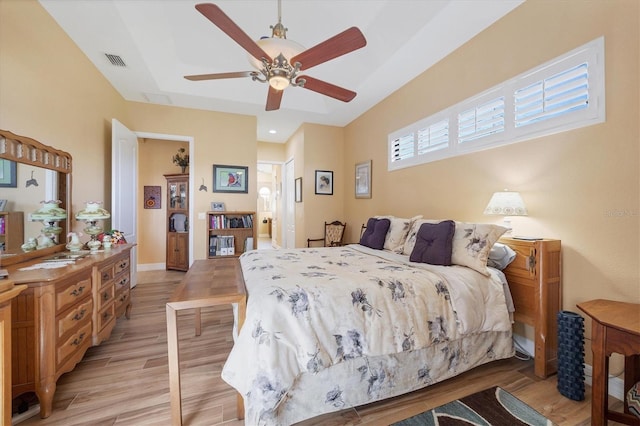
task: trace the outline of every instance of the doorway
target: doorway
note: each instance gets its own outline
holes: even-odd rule
[[[282,173],[282,164],[270,162],[258,162],[257,167],[257,185],[258,193],[256,211],[256,218],[258,225],[258,240],[257,249],[266,249],[277,248],[281,246],[280,213],[282,211],[280,191],[280,177]]]

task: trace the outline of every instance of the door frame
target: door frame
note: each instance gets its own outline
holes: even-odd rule
[[[194,232],[192,232],[195,223],[194,219],[195,173],[192,173],[192,169],[190,167],[189,176],[189,208],[188,219],[190,224],[189,241],[189,267],[193,264],[194,258]],[[158,133],[133,131],[139,139],[153,139],[180,142],[188,142],[190,158],[195,158],[195,145],[194,136],[164,134]],[[138,208],[136,205],[135,210],[137,219]],[[138,164],[136,164],[136,174],[138,169]]]

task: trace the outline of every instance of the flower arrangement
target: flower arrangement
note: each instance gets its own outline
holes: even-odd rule
[[[120,231],[113,229],[114,230],[107,231],[98,235],[98,239],[102,242],[106,240],[110,240],[114,244],[125,244],[127,243],[123,233]]]
[[[185,148],[179,148],[177,154],[174,155],[172,159],[173,159],[173,163],[181,167],[182,168],[182,172],[184,173],[187,166],[189,166],[189,154],[185,154],[186,151]]]

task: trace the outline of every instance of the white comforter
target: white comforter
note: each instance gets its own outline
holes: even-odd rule
[[[266,423],[269,416],[286,397],[299,376],[304,373],[317,373],[333,365],[349,360],[412,351],[486,331],[509,331],[511,326],[502,283],[495,272],[489,278],[463,266],[442,267],[408,262],[408,257],[352,245],[347,247],[285,250],[253,251],[243,254],[241,263],[248,294],[247,317],[222,372],[223,379],[239,391],[244,397],[247,410],[255,418],[246,418],[247,424]],[[458,353],[453,350],[448,362],[455,363]]]

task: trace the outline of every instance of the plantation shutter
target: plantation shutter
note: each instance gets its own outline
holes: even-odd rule
[[[526,87],[516,90],[514,94],[515,118],[515,126],[520,127],[562,115],[588,107],[589,100],[588,63],[581,64],[534,83]]]
[[[406,159],[411,158],[415,156],[414,143],[414,134],[410,133],[399,137],[395,139],[392,144],[392,161],[397,161]]]
[[[504,131],[505,124],[504,115],[504,97],[500,97],[459,113],[458,118],[458,139],[459,143],[463,143]]]

